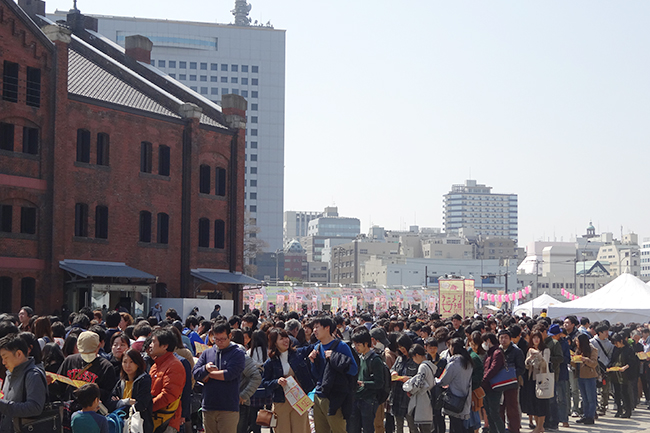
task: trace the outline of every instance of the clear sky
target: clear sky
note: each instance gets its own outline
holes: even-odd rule
[[[650,126],[650,2],[583,1],[436,1],[332,0],[326,1],[252,0],[251,18],[287,31],[285,175],[285,210],[318,210],[336,203],[341,215],[361,218],[363,232],[372,223],[396,230],[414,224],[427,227],[442,227],[442,197],[452,186],[470,177],[493,187],[494,192],[519,194],[519,245],[544,238],[564,240],[583,234],[591,218],[598,232],[612,231],[618,239],[622,230],[650,237],[650,201],[647,196]],[[78,0],[82,13],[230,23],[234,1]],[[73,1],[47,0],[47,11],[70,8]]]

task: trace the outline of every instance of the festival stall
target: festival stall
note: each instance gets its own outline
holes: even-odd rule
[[[518,306],[513,309],[513,313],[517,315],[521,315],[522,313],[526,313],[530,317],[537,315],[541,313],[542,309],[547,309],[551,305],[560,304],[563,302],[556,299],[544,292],[543,294],[538,297]]]
[[[621,275],[595,292],[570,302],[548,306],[548,316],[554,318],[575,315],[579,317],[588,317],[592,322],[606,319],[613,323],[620,322],[624,323],[635,322],[643,323],[650,320],[650,286],[631,274],[626,273]]]

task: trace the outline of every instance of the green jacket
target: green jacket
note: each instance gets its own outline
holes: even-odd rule
[[[367,359],[364,356],[360,356],[360,361],[358,375],[358,380],[362,382],[363,385],[358,387],[356,394],[356,398],[369,401],[372,400],[377,400],[378,391],[383,388],[383,362],[377,354],[372,351]]]
[[[550,350],[550,362],[553,368],[556,383],[559,380],[560,366],[564,359],[562,348],[558,341],[549,336],[544,341],[545,346]]]

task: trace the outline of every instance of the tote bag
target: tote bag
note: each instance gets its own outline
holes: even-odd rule
[[[551,399],[554,395],[554,373],[539,373],[536,375],[535,390],[535,394],[538,399]]]

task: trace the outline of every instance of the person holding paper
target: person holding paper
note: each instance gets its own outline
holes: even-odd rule
[[[285,389],[288,377],[293,377],[305,393],[309,393],[316,386],[311,376],[309,363],[307,359],[313,349],[313,345],[295,349],[291,347],[289,335],[284,329],[272,328],[269,334],[269,358],[264,364],[264,372],[261,386],[273,391],[273,409],[276,413],[278,421],[275,431],[285,433],[304,433],[309,431],[308,410],[301,414],[290,405],[285,396]]]

